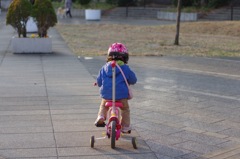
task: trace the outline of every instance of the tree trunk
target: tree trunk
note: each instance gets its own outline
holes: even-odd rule
[[[177,13],[178,11],[177,16],[176,33],[174,45],[179,45],[179,39],[180,27],[181,13],[181,8],[182,0],[178,0]]]

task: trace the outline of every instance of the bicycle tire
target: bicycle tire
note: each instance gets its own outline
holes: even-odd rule
[[[115,148],[116,134],[116,121],[112,121],[111,124],[111,148],[114,149]]]

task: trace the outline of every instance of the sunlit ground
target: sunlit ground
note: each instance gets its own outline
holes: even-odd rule
[[[221,56],[240,57],[240,22],[236,21],[225,21],[217,22],[198,22],[182,23],[180,30],[180,46],[173,45],[176,32],[176,25],[152,26],[143,26],[108,24],[84,24],[76,25],[58,24],[56,27],[59,31],[72,50],[77,55],[91,56],[96,55],[105,55],[110,44],[114,42],[121,42],[127,45],[128,48],[131,55],[136,55],[140,56],[145,55],[169,55],[167,54],[176,55],[211,56]]]

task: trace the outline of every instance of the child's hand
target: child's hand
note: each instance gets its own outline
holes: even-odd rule
[[[96,86],[97,86],[97,85],[96,81],[93,85]]]

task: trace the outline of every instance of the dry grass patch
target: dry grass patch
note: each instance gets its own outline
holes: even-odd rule
[[[116,42],[121,42],[127,45],[128,48],[131,55],[161,55],[174,54],[183,55],[206,56],[240,56],[240,22],[232,22],[227,21],[223,22],[203,22],[181,23],[180,46],[173,45],[175,34],[175,25],[145,26],[126,25],[108,24],[84,24],[76,25],[58,24],[56,27],[69,46],[76,55],[87,56],[101,55],[106,54],[109,44]]]

